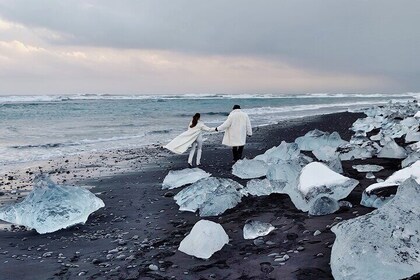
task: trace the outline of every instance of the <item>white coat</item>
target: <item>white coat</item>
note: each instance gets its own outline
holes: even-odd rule
[[[246,142],[246,135],[252,136],[252,130],[250,120],[247,114],[239,109],[234,109],[229,115],[226,121],[216,129],[219,131],[225,131],[223,139],[222,144],[233,147],[238,146],[244,146]]]
[[[197,138],[198,138],[202,131],[214,131],[214,129],[207,127],[203,122],[199,121],[198,121],[197,125],[192,128],[190,127],[191,123],[188,127],[188,130],[179,135],[172,140],[171,142],[163,147],[177,154],[181,154],[185,152]]]

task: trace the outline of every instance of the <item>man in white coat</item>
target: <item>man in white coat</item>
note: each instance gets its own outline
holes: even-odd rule
[[[239,105],[234,105],[233,109],[224,123],[215,129],[217,131],[225,131],[224,137],[222,143],[223,144],[232,147],[233,155],[233,161],[235,162],[242,158],[243,149],[246,142],[246,136],[252,136],[252,130],[250,120],[247,114],[241,110]]]

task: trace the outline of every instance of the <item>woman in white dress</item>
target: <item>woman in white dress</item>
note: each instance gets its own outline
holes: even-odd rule
[[[184,132],[175,138],[169,143],[163,147],[177,154],[182,154],[187,150],[189,146],[193,145],[192,146],[189,156],[188,161],[189,166],[192,167],[193,158],[196,150],[197,150],[196,163],[197,167],[201,164],[202,146],[203,141],[202,134],[203,131],[215,131],[214,128],[207,127],[204,123],[200,121],[200,114],[196,113],[193,118],[188,127],[188,130]]]

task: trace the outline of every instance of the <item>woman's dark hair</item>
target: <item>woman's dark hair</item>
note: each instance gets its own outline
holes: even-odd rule
[[[200,114],[198,113],[196,113],[193,117],[190,127],[191,128],[195,127],[197,125],[198,121],[200,118]]]

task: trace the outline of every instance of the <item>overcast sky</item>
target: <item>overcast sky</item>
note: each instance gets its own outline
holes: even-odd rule
[[[38,1],[22,0],[0,0],[0,94],[57,94],[80,93],[134,94],[227,93],[295,93],[318,92],[420,92],[420,1],[354,0],[271,0],[256,1],[240,0],[213,0],[209,1],[189,0],[112,1],[106,0]]]

